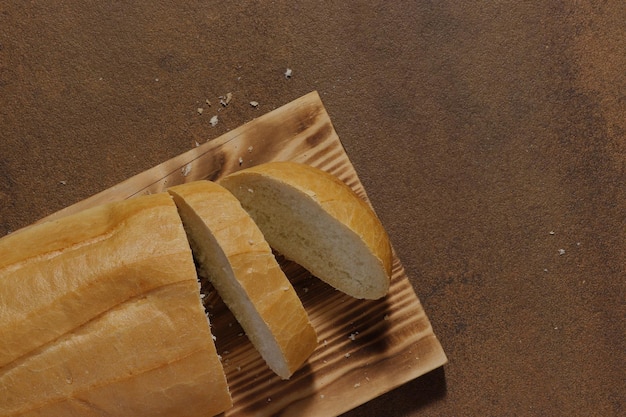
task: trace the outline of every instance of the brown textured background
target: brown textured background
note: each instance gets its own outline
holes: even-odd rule
[[[230,2],[194,1],[52,1],[0,2],[0,235],[6,234],[166,160],[311,91],[318,90],[341,139],[385,226],[450,360],[449,364],[353,411],[347,416],[620,416],[626,412],[625,210],[626,206],[626,2],[547,1],[531,6],[512,1],[490,2],[449,1],[369,2],[259,1]],[[217,97],[232,92],[233,102],[222,110]],[[208,124],[213,114],[219,114],[218,126]],[[291,80],[282,75],[288,67],[294,71]]]

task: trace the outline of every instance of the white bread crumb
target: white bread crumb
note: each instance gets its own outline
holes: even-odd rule
[[[185,178],[190,172],[191,170],[191,163],[187,163],[181,170],[182,174]]]
[[[225,96],[220,96],[220,104],[224,107],[228,106],[230,103],[232,99],[232,93],[228,92]]]

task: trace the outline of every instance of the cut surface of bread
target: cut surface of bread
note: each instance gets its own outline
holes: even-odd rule
[[[270,162],[232,173],[218,182],[233,193],[255,221],[271,246],[287,258],[301,265],[314,275],[341,291],[356,298],[375,299],[383,297],[388,292],[391,273],[392,254],[391,247],[387,234],[372,208],[348,186],[333,175],[308,165],[291,162]]]
[[[0,416],[206,416],[218,414],[228,409],[232,404],[225,377],[200,298],[196,272],[188,242],[174,203],[166,192],[96,207],[71,216],[33,226],[0,239]]]
[[[277,262],[270,248],[259,229],[234,196],[227,190],[212,181],[197,181],[170,188],[189,237],[194,255],[202,270],[241,325],[252,343],[273,371],[286,380],[306,361],[317,346],[317,337],[304,308],[294,289]]]

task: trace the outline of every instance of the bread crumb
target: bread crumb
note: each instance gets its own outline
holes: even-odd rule
[[[254,245],[254,241],[252,240],[248,240],[248,244],[250,245]]]
[[[252,188],[248,188],[248,192],[251,193],[255,192],[254,191]]]
[[[288,68],[287,68],[284,74],[285,78],[290,79],[292,77],[292,73],[293,73],[292,69]]]
[[[197,113],[200,114],[202,114],[204,110],[202,107],[198,107],[197,109]]]
[[[195,147],[199,147],[200,145],[198,141],[195,141]]]
[[[357,388],[361,386],[361,384],[359,383],[355,383],[354,386],[354,388]]]
[[[550,231],[549,234],[551,235],[555,235],[555,232],[554,231]]]
[[[219,116],[215,115],[211,117],[210,122],[211,126],[215,127],[218,123],[218,117]]]
[[[232,93],[228,92],[225,96],[220,96],[220,104],[224,107],[228,106],[230,103],[232,99]]]
[[[256,101],[250,101],[249,103],[252,107],[257,108],[259,105],[260,104]]]
[[[63,180],[61,181],[60,182],[61,185],[66,185],[67,183],[67,181]]]
[[[349,337],[350,340],[355,341],[356,337],[357,336],[359,332],[357,332],[350,334]]]
[[[564,255],[565,253],[565,249],[559,249],[558,251],[559,255]]]
[[[212,335],[213,342],[214,341],[218,340],[216,339],[218,338],[214,335]]]
[[[207,98],[205,101],[205,102],[210,108],[212,104],[211,103]]]
[[[351,355],[349,352],[344,355],[346,357],[344,358],[349,358]]]
[[[190,173],[192,166],[191,168],[191,163],[187,163],[181,170],[182,174],[185,178]]]
[[[241,157],[239,157],[238,162],[239,162],[239,166],[241,166],[243,163],[243,158]]]
[[[247,150],[250,154],[251,153],[253,149],[253,146],[249,146]]]

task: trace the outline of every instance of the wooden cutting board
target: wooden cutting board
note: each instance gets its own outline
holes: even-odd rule
[[[279,257],[279,261],[303,302],[318,333],[320,344],[306,365],[288,381],[281,380],[268,369],[220,298],[212,291],[205,301],[218,351],[221,355],[235,405],[225,416],[337,416],[446,363],[446,356],[414,291],[398,258],[394,256],[392,281],[389,295],[381,300],[371,301],[355,300],[336,291],[312,276],[300,266]],[[201,179],[215,180],[231,172],[268,161],[289,160],[309,164],[330,172],[344,181],[368,202],[367,195],[336,133],[318,94],[313,92],[221,136],[50,216],[43,220],[61,217],[98,204],[163,191],[169,186]]]

